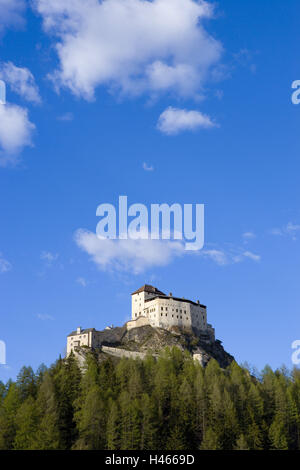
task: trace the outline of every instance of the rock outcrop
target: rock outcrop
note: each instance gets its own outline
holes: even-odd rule
[[[146,353],[156,356],[167,347],[177,347],[182,351],[186,350],[188,351],[205,366],[211,358],[215,358],[222,368],[226,368],[235,358],[224,350],[221,341],[217,340],[211,342],[206,337],[202,337],[197,335],[191,331],[184,331],[174,328],[171,331],[159,328],[155,328],[148,325],[127,330],[126,325],[122,327],[117,327],[104,330],[100,332],[100,341],[101,345],[98,350],[100,356],[106,355],[111,353],[112,356],[139,357],[144,357]]]

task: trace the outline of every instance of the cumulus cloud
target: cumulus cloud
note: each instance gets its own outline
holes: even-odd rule
[[[34,124],[29,121],[27,109],[8,103],[4,105],[0,105],[0,166],[5,166],[17,164],[19,154],[25,146],[32,146],[32,133],[35,128]]]
[[[12,267],[10,262],[8,262],[3,256],[1,252],[0,255],[0,273],[4,273],[10,271]]]
[[[33,75],[29,69],[15,66],[12,62],[8,62],[0,64],[0,79],[4,80],[7,85],[8,83],[13,92],[17,93],[21,96],[26,100],[37,104],[41,102],[39,91],[37,86]]]
[[[0,0],[0,35],[6,29],[12,26],[21,26],[23,23],[23,13],[25,9],[25,0]]]
[[[174,135],[180,132],[190,130],[194,130],[202,128],[206,128],[207,129],[215,126],[210,117],[198,111],[182,109],[172,107],[168,107],[160,116],[157,124],[157,128],[163,133],[170,135]]]
[[[76,95],[89,100],[93,98],[96,87],[100,85],[131,95],[139,95],[145,92],[155,95],[164,92],[170,92],[183,97],[197,96],[202,94],[204,82],[208,79],[213,68],[219,62],[222,51],[222,45],[206,31],[203,22],[213,16],[213,6],[205,0],[101,0],[64,0],[33,0],[36,9],[42,17],[45,31],[57,37],[56,48],[59,60],[59,67],[51,76],[56,86],[68,88]]]
[[[260,256],[249,251],[245,251],[240,248],[233,247],[224,249],[219,247],[210,247],[197,251],[186,251],[184,241],[170,240],[132,239],[99,239],[96,234],[84,229],[80,229],[75,232],[74,240],[80,248],[89,255],[91,260],[96,264],[99,269],[106,270],[127,271],[136,274],[138,274],[152,268],[169,265],[174,260],[183,256],[198,256],[209,260],[220,266],[239,263],[249,259],[256,262],[260,261]]]
[[[113,239],[99,239],[96,234],[86,230],[80,229],[75,234],[75,240],[78,246],[84,251],[89,254],[93,262],[102,270],[110,269],[112,270],[129,271],[137,274],[153,267],[168,265],[173,259],[183,255],[185,250],[183,243],[179,242],[163,240],[155,240],[139,239],[135,240],[129,239],[125,240],[121,239],[111,240]]]

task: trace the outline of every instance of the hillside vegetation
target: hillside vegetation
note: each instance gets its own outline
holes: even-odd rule
[[[49,370],[42,365],[36,373],[29,367],[23,367],[15,383],[10,381],[5,385],[0,382],[0,449],[129,449],[172,450],[219,449],[300,449],[300,371],[296,369],[290,374],[283,369],[274,372],[267,366],[259,377],[253,377],[246,368],[242,368],[233,361],[226,369],[222,369],[216,360],[211,359],[205,369],[192,360],[188,352],[176,348],[167,348],[156,361],[151,355],[144,360],[121,359],[117,360],[110,358],[99,362],[92,353],[88,354],[84,373],[81,372],[73,355],[65,360],[59,359]]]

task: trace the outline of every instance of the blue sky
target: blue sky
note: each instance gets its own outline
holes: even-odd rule
[[[22,365],[50,364],[64,351],[67,334],[78,326],[102,329],[108,324],[122,325],[130,316],[130,293],[145,283],[150,283],[167,292],[200,301],[208,306],[208,316],[224,346],[240,362],[247,361],[261,369],[267,363],[275,368],[285,364],[291,368],[291,343],[300,337],[299,254],[300,221],[299,196],[299,138],[300,108],[291,103],[291,83],[300,77],[297,19],[300,7],[296,0],[237,1],[229,0],[213,3],[188,0],[156,0],[152,2],[109,0],[102,3],[95,0],[62,2],[65,10],[54,0],[27,2],[20,0],[0,0],[4,13],[0,20],[0,78],[7,84],[7,104],[0,106],[0,311],[1,317],[0,340],[5,341],[7,349],[7,366],[0,365],[0,381],[15,377]],[[117,241],[104,264],[100,247],[94,252],[84,238],[80,247],[75,238],[77,231],[94,232],[97,224],[96,209],[100,203],[117,204],[119,195],[127,195],[129,204],[177,203],[205,204],[205,245],[201,252],[176,255],[171,246],[158,242],[161,258],[158,263],[154,245],[145,249],[145,257],[123,251]],[[167,109],[167,122],[161,123]]]

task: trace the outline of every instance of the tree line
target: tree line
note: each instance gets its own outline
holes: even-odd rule
[[[254,376],[247,367],[242,367],[234,362],[224,371],[213,358],[204,370],[187,352],[182,352],[177,348],[167,348],[157,360],[149,356],[143,360],[124,359],[118,360],[109,358],[99,362],[92,352],[88,354],[84,370],[80,370],[74,355],[58,360],[49,368],[42,366],[34,373],[31,367],[23,367],[15,381],[0,382],[0,449],[45,449],[174,450],[218,449],[233,450],[266,450],[273,449],[300,450],[300,370],[295,368],[291,373],[284,368],[274,371],[268,366],[258,375]]]

